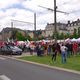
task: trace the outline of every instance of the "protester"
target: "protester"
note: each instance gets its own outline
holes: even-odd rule
[[[61,49],[61,53],[62,59],[62,63],[66,63],[66,59],[67,53],[67,47],[63,44],[62,43]]]
[[[57,43],[54,43],[52,46],[52,52],[53,50],[52,58],[52,62],[54,58],[54,61],[56,61],[57,51]]]
[[[73,54],[74,56],[77,55],[78,49],[78,45],[75,41],[73,44]]]
[[[67,56],[69,59],[72,53],[72,44],[70,43],[66,43],[66,45],[65,45],[67,48]]]

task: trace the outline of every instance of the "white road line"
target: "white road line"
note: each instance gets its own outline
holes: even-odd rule
[[[7,58],[0,57],[1,60],[5,60]]]
[[[0,80],[11,80],[11,79],[4,75],[0,75]]]

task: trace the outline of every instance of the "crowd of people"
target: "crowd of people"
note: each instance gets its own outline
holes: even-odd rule
[[[32,56],[34,51],[35,52],[37,53],[37,56],[44,56],[51,55],[52,56],[51,60],[52,58],[52,61],[56,61],[57,55],[61,55],[62,61],[62,63],[66,63],[67,62],[67,58],[72,57],[70,56],[75,56],[79,54],[80,54],[80,43],[76,42],[60,42],[58,43],[53,41],[51,42],[44,42],[46,43],[42,42],[38,42],[28,43],[28,42],[25,44],[23,44],[19,45],[15,43],[15,45],[22,49],[24,52],[27,48],[28,53],[29,51]]]
[[[61,55],[62,61],[62,63],[66,63],[67,62],[67,58],[70,58],[71,56],[75,56],[79,54],[80,54],[80,43],[74,42],[63,42],[57,43],[53,41],[54,42],[46,42],[45,44],[39,43],[33,43],[34,46],[29,46],[30,53],[31,53],[32,55],[34,50],[37,54],[37,56],[44,56],[51,55],[52,57],[52,61],[56,61],[56,59],[57,55]]]

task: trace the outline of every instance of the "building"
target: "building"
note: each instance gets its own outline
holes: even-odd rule
[[[44,35],[46,35],[45,30],[36,30],[36,32],[34,31],[29,31],[27,32],[28,34],[31,38],[38,37],[39,38],[43,36],[43,37],[47,37]],[[34,37],[35,32],[36,34]]]
[[[55,29],[54,30],[55,26],[54,28],[54,23],[50,23],[49,25],[49,22],[46,26],[45,30],[46,34],[46,37],[54,35],[53,34]],[[62,33],[67,33],[66,24],[62,23],[57,23],[56,27],[57,25],[57,32],[61,33],[64,32]]]
[[[78,18],[76,21],[75,21],[70,22],[69,20],[67,24],[61,23],[57,23],[57,31],[60,33],[68,34],[67,33],[72,35],[74,33],[74,29],[76,29],[77,33],[80,28],[80,20]],[[54,35],[53,34],[55,29],[54,28],[54,23],[50,23],[49,25],[49,22],[46,26],[45,30],[46,34],[46,37]]]
[[[2,33],[0,31],[0,41],[2,41]]]
[[[38,37],[39,38],[43,37],[46,38],[51,38],[52,34],[53,35],[55,28],[54,30],[55,26],[54,28],[54,23],[47,23],[45,30],[36,30],[36,35],[34,36],[35,31],[34,30],[32,31],[27,30],[27,31],[16,28],[12,28],[6,27],[8,28],[3,28],[3,29],[0,34],[0,40],[6,40],[11,37],[12,33],[12,30],[15,29],[19,32],[22,33],[23,36],[26,36],[27,34],[32,38]],[[80,20],[78,19],[75,21],[71,21],[73,22],[68,21],[67,24],[63,23],[59,23],[61,22],[57,23],[56,27],[57,25],[57,31],[58,33],[69,34],[73,35],[75,28],[78,33],[80,30]]]
[[[13,29],[14,30],[17,30],[19,32],[24,36],[25,36],[25,31],[17,28],[13,28],[5,27],[7,28],[3,28],[3,30],[1,32],[1,36],[3,41],[5,41],[11,38],[12,34]]]
[[[72,21],[71,24],[69,20],[68,22],[67,29],[70,34],[73,34],[74,33],[74,29],[76,29],[78,33],[78,29],[80,28],[80,20],[78,18],[77,21]]]

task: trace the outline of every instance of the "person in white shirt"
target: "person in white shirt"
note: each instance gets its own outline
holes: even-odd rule
[[[62,43],[61,49],[61,53],[62,59],[62,63],[66,63],[66,59],[67,51],[67,47],[63,44]]]

